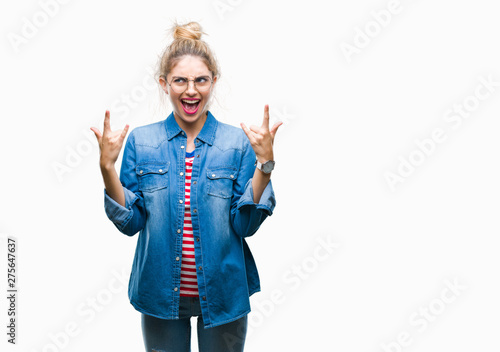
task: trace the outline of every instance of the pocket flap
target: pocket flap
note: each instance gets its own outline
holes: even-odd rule
[[[222,178],[234,180],[237,179],[238,174],[238,170],[235,168],[228,167],[224,167],[222,168],[217,168],[207,169],[207,177],[210,179],[220,179]]]
[[[140,176],[148,174],[163,174],[167,173],[169,165],[169,162],[147,162],[139,164],[136,167],[136,174]]]

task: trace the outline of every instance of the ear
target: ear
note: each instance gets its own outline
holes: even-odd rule
[[[160,84],[162,88],[168,96],[168,89],[166,81],[164,77],[165,76],[160,76],[159,81]]]

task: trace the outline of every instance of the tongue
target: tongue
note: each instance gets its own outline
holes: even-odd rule
[[[191,104],[185,103],[184,102],[182,103],[186,111],[190,112],[194,112],[196,109],[198,105],[198,103],[194,104]]]

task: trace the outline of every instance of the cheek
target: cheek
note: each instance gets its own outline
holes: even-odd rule
[[[208,94],[204,94],[203,97],[206,105],[207,102],[208,104],[209,99],[210,101],[211,95],[209,92]]]
[[[179,104],[179,99],[177,98],[179,98],[177,94],[170,92],[170,94],[167,93],[172,104],[173,105],[177,104],[178,102]]]

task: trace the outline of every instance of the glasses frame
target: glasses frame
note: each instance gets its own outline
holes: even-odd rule
[[[179,76],[173,76],[170,82],[170,83],[166,80],[166,76],[162,75],[162,76],[165,80],[172,90],[178,94],[180,94],[186,91],[189,87],[189,81],[193,81],[194,88],[201,93],[201,92],[205,92],[209,91],[213,84],[213,80],[211,77],[207,76],[200,76],[193,78],[195,79],[190,80],[185,77]],[[187,82],[186,88],[182,91],[178,91],[172,87],[172,81],[176,78],[181,78],[186,80]],[[195,80],[202,77],[205,77],[209,79],[210,83],[210,86],[205,90],[201,90],[197,88]]]

